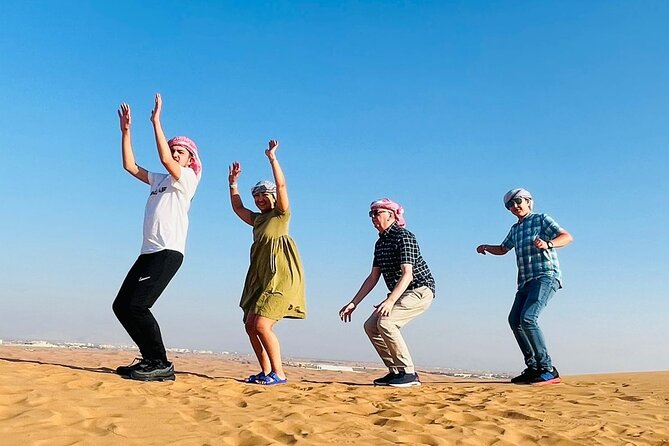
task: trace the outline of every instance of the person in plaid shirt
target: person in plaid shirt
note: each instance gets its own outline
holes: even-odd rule
[[[538,317],[556,291],[562,287],[562,278],[556,248],[566,246],[572,242],[572,236],[551,217],[545,214],[534,213],[532,195],[526,190],[521,188],[508,191],[503,198],[505,206],[518,220],[511,228],[501,245],[480,245],[475,249],[481,254],[503,255],[515,248],[518,271],[518,290],[508,318],[509,323],[524,357],[526,368],[520,375],[510,379],[513,384],[547,384],[560,382],[559,373],[553,365],[541,330],[538,325]]]
[[[397,203],[386,198],[371,202],[369,215],[380,236],[375,246],[372,270],[352,300],[339,311],[341,320],[348,323],[351,319],[351,315],[358,305],[376,285],[382,275],[390,293],[384,301],[375,306],[375,310],[364,324],[364,329],[377,352],[389,370],[388,374],[373,381],[375,385],[384,386],[403,387],[420,386],[420,382],[407,346],[400,332],[402,327],[426,311],[433,302],[435,290],[435,282],[429,269],[421,254],[414,234],[405,229],[404,209]]]

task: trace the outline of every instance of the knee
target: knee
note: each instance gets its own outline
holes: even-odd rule
[[[249,321],[248,320],[245,324],[245,329],[246,333],[250,336],[257,336],[257,331],[256,333],[255,327],[253,323]]]
[[[365,331],[368,336],[373,336],[377,334],[378,334],[379,329],[378,328],[378,318],[370,317],[365,322],[363,326],[363,327]]]
[[[265,335],[271,333],[275,321],[271,320],[260,320],[256,319],[253,329],[257,335]]]
[[[150,313],[149,307],[143,305],[139,305],[131,303],[125,306],[124,311],[125,313],[134,317],[143,317]]]
[[[528,314],[526,314],[521,317],[520,321],[520,325],[522,329],[531,328],[536,328],[537,326],[537,319],[536,315]]]
[[[521,324],[520,319],[516,316],[518,315],[510,314],[508,317],[508,323],[512,330],[516,330],[521,328]]]
[[[117,299],[113,302],[112,307],[112,309],[115,315],[119,318],[127,314],[128,312],[128,308],[127,304],[124,303],[118,299]]]

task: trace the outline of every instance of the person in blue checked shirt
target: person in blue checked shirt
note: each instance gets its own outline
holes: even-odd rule
[[[527,190],[521,188],[511,190],[505,194],[503,199],[505,206],[518,220],[511,228],[501,245],[480,245],[475,249],[481,254],[504,255],[515,248],[518,271],[518,289],[508,319],[517,342],[524,356],[526,368],[520,375],[510,379],[513,384],[548,384],[560,382],[559,373],[553,365],[541,330],[538,324],[538,317],[556,291],[562,287],[561,273],[556,248],[563,247],[573,242],[572,236],[547,214],[534,213],[532,196]]]

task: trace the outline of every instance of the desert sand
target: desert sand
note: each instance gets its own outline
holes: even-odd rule
[[[127,381],[114,374],[112,369],[133,359],[133,351],[82,349],[46,349],[0,346],[0,445],[249,445],[396,445],[574,445],[669,445],[669,372],[627,373],[563,377],[562,384],[535,387],[479,380],[457,380],[421,372],[422,386],[407,389],[379,388],[369,384],[380,372],[329,372],[287,367],[289,384],[267,387],[242,383],[242,378],[257,370],[252,362],[208,355],[170,354],[177,370],[177,381],[164,383]]]

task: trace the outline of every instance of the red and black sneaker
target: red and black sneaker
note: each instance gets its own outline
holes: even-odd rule
[[[561,381],[559,374],[556,368],[554,366],[551,370],[543,369],[539,371],[537,375],[531,380],[530,384],[535,385],[542,385],[560,383]]]

